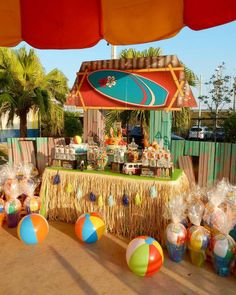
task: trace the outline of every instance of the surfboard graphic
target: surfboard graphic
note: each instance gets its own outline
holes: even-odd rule
[[[115,70],[100,70],[89,73],[87,79],[92,88],[97,91],[101,94],[106,96],[113,100],[119,101],[125,103],[136,106],[155,107],[165,105],[168,95],[168,91],[164,88],[159,85],[155,82],[146,78],[136,74],[123,71]]]

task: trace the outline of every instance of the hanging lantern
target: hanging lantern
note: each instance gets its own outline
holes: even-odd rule
[[[80,188],[79,186],[76,193],[76,196],[79,201],[81,199],[83,194],[81,189]]]
[[[91,202],[95,202],[96,201],[96,197],[94,193],[92,191],[89,196],[89,198]]]
[[[103,196],[101,195],[99,195],[98,200],[98,207],[101,208],[102,208],[104,203],[103,200]]]
[[[135,196],[135,204],[136,206],[140,206],[141,204],[141,197],[139,193],[138,192]]]
[[[109,207],[113,207],[115,205],[115,201],[112,195],[111,194],[108,198],[108,205]]]
[[[150,192],[150,196],[152,199],[157,198],[157,192],[156,187],[154,184],[152,187],[151,185]]]
[[[128,195],[124,193],[122,200],[124,206],[128,207],[129,205],[129,200]]]
[[[68,193],[72,193],[73,191],[73,187],[71,183],[68,183],[66,189],[67,194]]]
[[[59,173],[57,173],[54,178],[53,181],[53,185],[58,185],[60,182],[60,177]]]

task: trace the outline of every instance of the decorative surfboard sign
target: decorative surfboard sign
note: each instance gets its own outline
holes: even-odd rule
[[[166,102],[169,92],[164,88],[155,82],[149,79],[134,73],[130,73],[125,71],[115,70],[97,70],[88,74],[87,79],[92,88],[101,94],[113,100],[132,105],[142,107],[150,108],[164,106]]]

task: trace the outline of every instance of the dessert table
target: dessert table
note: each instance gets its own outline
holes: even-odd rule
[[[164,231],[169,221],[164,218],[166,205],[170,199],[184,193],[188,192],[189,188],[189,183],[187,178],[183,171],[179,169],[175,169],[171,179],[161,179],[131,175],[133,176],[107,171],[90,171],[68,170],[59,168],[46,168],[43,174],[40,196],[42,201],[41,213],[50,220],[58,220],[70,223],[74,223],[81,214],[87,212],[99,212],[105,220],[107,231],[118,236],[128,238],[132,238],[138,235],[149,235],[158,239],[163,245],[164,241]],[[150,192],[151,188],[156,191],[156,197],[151,197]],[[93,193],[96,199],[91,202],[90,193]],[[123,197],[125,193],[126,197],[126,204],[124,205]],[[57,180],[55,183],[55,176]]]

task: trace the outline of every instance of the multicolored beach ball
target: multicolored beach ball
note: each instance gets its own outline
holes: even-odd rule
[[[12,199],[8,201],[5,204],[5,212],[8,214],[14,214],[20,211],[21,209],[21,202],[17,199]]]
[[[30,244],[28,245],[35,244],[39,243],[43,241],[44,241],[48,234],[49,230],[49,226],[47,221],[43,216],[39,214],[34,213],[29,215],[28,215],[23,218],[18,225],[17,229],[18,237],[26,244]]]
[[[168,242],[174,245],[183,245],[187,240],[187,231],[183,224],[179,223],[171,223],[167,226],[166,231],[166,237]]]
[[[210,235],[207,229],[206,229],[202,226],[193,226],[189,229],[188,233],[189,239],[189,243],[192,249],[196,251],[202,250],[206,250],[210,241]]]
[[[32,197],[27,197],[24,202],[24,206],[28,214],[31,213],[36,213],[40,210],[41,202],[39,197],[34,196]]]
[[[85,213],[80,216],[77,221],[75,225],[75,231],[76,235],[80,241],[87,243],[93,243],[100,239],[104,233],[105,231],[105,224],[103,220],[99,214],[95,213]]]
[[[139,236],[130,242],[126,251],[126,260],[129,267],[132,272],[139,276],[151,276],[160,269],[164,261],[164,257],[162,248],[158,242],[154,239],[150,237],[146,236]]]
[[[76,136],[73,137],[73,143],[76,144],[81,144],[82,143],[82,139],[81,136],[76,135]]]
[[[0,198],[0,213],[3,213],[4,212],[4,208],[5,204],[4,200]]]

